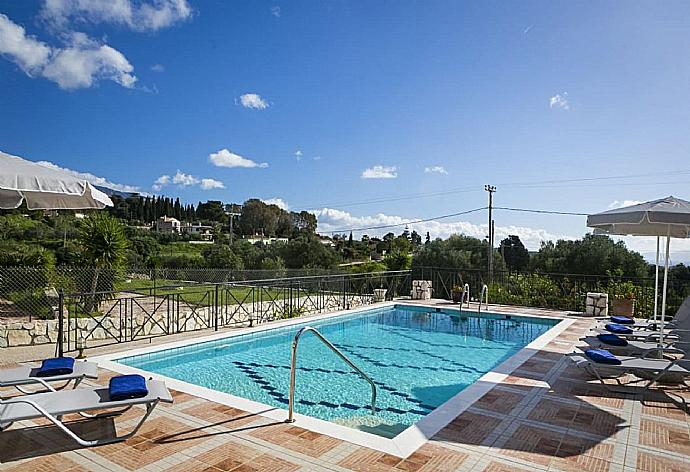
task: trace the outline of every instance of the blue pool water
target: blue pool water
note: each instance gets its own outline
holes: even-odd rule
[[[397,306],[367,310],[320,321],[309,321],[296,325],[120,359],[120,363],[281,408],[287,408],[288,401],[291,343],[297,331],[307,324],[316,328],[376,382],[378,392],[377,411],[373,416],[370,409],[371,387],[311,333],[304,334],[299,345],[295,412],[390,437],[407,428],[555,325],[558,320],[513,317],[508,319],[503,315],[485,313],[479,318],[422,307]]]

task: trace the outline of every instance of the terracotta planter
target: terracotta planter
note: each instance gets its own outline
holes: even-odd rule
[[[455,303],[461,303],[463,300],[464,291],[452,291],[452,301]]]
[[[614,299],[612,307],[612,311],[614,315],[625,316],[632,317],[634,313],[635,301],[634,299]]]

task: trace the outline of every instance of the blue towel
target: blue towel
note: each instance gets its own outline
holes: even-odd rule
[[[631,325],[635,324],[635,320],[629,317],[623,316],[611,316],[610,318],[613,323],[624,325]]]
[[[630,327],[618,324],[613,323],[609,323],[605,325],[605,329],[610,332],[612,333],[619,334],[629,334],[633,333],[633,331]]]
[[[112,377],[109,384],[109,396],[112,401],[116,401],[143,397],[147,395],[148,391],[145,378],[143,376],[136,374],[124,375]]]
[[[75,360],[70,357],[60,357],[58,358],[52,358],[43,360],[41,366],[36,373],[37,376],[42,377],[65,375],[72,374]]]
[[[603,349],[590,349],[585,351],[585,355],[593,361],[597,363],[615,365],[620,365],[621,363],[620,359],[619,359],[608,351]]]
[[[628,341],[616,335],[611,333],[612,334],[600,334],[596,337],[602,342],[614,346],[628,346]]]

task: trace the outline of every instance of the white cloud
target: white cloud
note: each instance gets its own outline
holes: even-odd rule
[[[52,50],[46,44],[38,40],[33,36],[27,36],[24,28],[12,22],[6,15],[0,14],[0,54],[7,56],[21,68],[27,75],[39,74],[42,69],[49,60]]]
[[[252,160],[243,157],[228,150],[229,149],[224,148],[215,153],[211,153],[209,156],[209,161],[216,166],[220,167],[237,168],[268,168],[268,163],[258,163]]]
[[[156,31],[187,19],[191,17],[192,11],[186,0],[154,0],[149,2],[145,1],[119,0],[45,0],[40,16],[54,28],[61,30],[68,29],[71,23],[110,23],[127,27],[137,31]]]
[[[418,218],[406,218],[399,216],[386,215],[382,213],[368,216],[353,216],[351,213],[336,209],[324,208],[312,212],[317,216],[319,232],[325,233],[331,231],[344,229],[397,224],[402,226],[372,230],[358,231],[358,235],[365,234],[372,236],[382,236],[388,232],[401,233],[404,227],[404,223]],[[423,236],[428,231],[433,239],[438,238],[446,238],[453,234],[463,234],[485,240],[487,233],[487,225],[479,225],[462,221],[448,222],[440,220],[426,222],[409,224],[410,231],[414,230]],[[552,233],[543,229],[510,225],[512,226],[495,226],[495,236],[497,243],[510,235],[518,235],[527,248],[531,250],[538,250],[542,241],[562,239],[575,239],[571,236]]]
[[[203,178],[202,180],[201,178],[200,188],[204,190],[219,189],[225,188],[224,183],[221,181],[209,178]]]
[[[133,67],[122,53],[105,44],[101,44],[89,38],[84,33],[72,33],[66,36],[68,40],[66,47],[62,48],[52,47],[32,36],[27,36],[24,28],[12,22],[7,16],[0,14],[0,54],[4,55],[14,62],[30,77],[41,76],[55,82],[63,89],[73,89],[89,87],[99,80],[111,80],[127,88],[133,87],[137,79],[133,74]]]
[[[523,35],[526,35],[533,29],[534,25],[528,25],[523,31]]]
[[[557,108],[565,110],[569,110],[570,109],[568,101],[568,92],[564,92],[561,94],[557,94],[549,98],[549,104],[550,108]]]
[[[387,166],[377,165],[366,169],[362,172],[361,177],[363,179],[392,179],[397,178],[397,166]]]
[[[109,46],[99,44],[80,33],[74,33],[72,44],[68,48],[54,50],[53,56],[42,72],[43,76],[57,83],[61,88],[66,89],[88,88],[97,80],[111,80],[127,88],[133,87],[137,79],[132,73],[133,67],[128,61],[123,54]]]
[[[269,205],[275,205],[282,209],[286,211],[289,209],[289,205],[283,199],[276,197],[268,199],[262,199],[261,201],[266,204]]]
[[[424,171],[426,173],[435,173],[447,175],[448,173],[444,167],[442,166],[433,166],[431,167],[426,167]]]
[[[218,180],[210,178],[202,178],[200,179],[192,175],[177,170],[176,174],[172,177],[168,175],[162,175],[156,180],[152,186],[152,190],[159,192],[166,186],[170,184],[174,184],[183,187],[194,186],[198,185],[203,190],[207,190],[225,188],[224,183]]]
[[[294,154],[297,161],[300,161],[302,158],[303,154],[301,150],[297,150]]]
[[[179,170],[178,169],[176,173],[172,178],[172,183],[179,185],[183,187],[194,185],[201,183],[199,179],[189,174],[184,173]]]
[[[242,94],[239,98],[241,105],[246,108],[255,109],[265,109],[269,107],[268,102],[263,99],[260,95],[252,93]]]
[[[165,71],[165,67],[161,64],[153,64],[150,68],[151,71],[158,72],[163,72]]]
[[[162,188],[170,183],[171,179],[169,175],[161,175],[154,183],[152,186],[152,190],[158,192],[162,190]]]
[[[271,14],[275,17],[279,18],[281,15],[281,7],[279,6],[272,6],[270,9]]]
[[[86,172],[82,172],[62,167],[48,161],[38,161],[37,164],[54,169],[63,171],[87,181],[93,184],[124,192],[139,192],[139,187],[131,185],[116,183],[110,181],[103,177],[99,177],[93,174]]]
[[[322,157],[320,156],[315,156],[312,158],[314,161],[318,161],[322,159]]]
[[[643,201],[635,200],[615,200],[608,205],[607,209],[615,209],[639,204],[644,202]]]

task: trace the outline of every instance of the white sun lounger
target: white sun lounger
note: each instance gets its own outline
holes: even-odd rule
[[[116,401],[110,400],[108,387],[88,388],[41,393],[29,396],[16,397],[5,400],[0,400],[0,431],[9,427],[13,422],[41,418],[46,418],[79,444],[86,447],[100,445],[125,440],[134,435],[140,428],[159,402],[172,403],[173,399],[170,392],[162,381],[146,380],[148,393],[145,397]],[[114,411],[89,416],[93,418],[115,416],[123,413],[136,405],[146,405],[146,412],[131,432],[118,437],[89,440],[83,439],[65,426],[61,419],[62,415],[105,409]]]
[[[577,351],[566,355],[574,362],[577,367],[582,368],[589,373],[595,376],[607,390],[616,391],[611,386],[605,383],[603,378],[611,374],[634,373],[643,372],[648,374],[652,374],[652,377],[644,387],[643,390],[647,390],[658,380],[666,374],[670,373],[679,375],[684,378],[690,378],[690,359],[677,359],[673,360],[665,359],[623,356],[619,356],[620,365],[598,363],[591,360],[582,352]],[[683,353],[685,352],[673,348],[666,351],[673,353]]]
[[[41,384],[46,390],[51,391],[60,390],[68,386],[70,382],[74,382],[73,388],[75,388],[85,379],[96,379],[98,376],[98,364],[86,361],[76,361],[74,365],[72,373],[63,375],[40,377],[36,375],[38,371],[38,367],[23,366],[0,370],[0,387],[14,387],[23,393],[28,394],[33,394],[37,392],[27,390],[21,387],[33,384]],[[49,382],[66,382],[62,385],[54,388]]]
[[[671,340],[672,341],[665,340],[661,348],[657,342],[650,341],[628,340],[628,344],[625,346],[617,346],[604,343],[595,336],[587,336],[580,339],[582,341],[586,343],[589,347],[599,349],[605,349],[617,355],[640,356],[652,351],[657,351],[660,349],[667,350],[673,348],[675,341]]]
[[[665,323],[665,328],[667,329],[678,328],[686,326],[690,317],[690,296],[686,298],[678,309],[674,317]],[[635,323],[631,325],[625,325],[635,329],[643,329],[658,330],[662,324],[660,318],[655,321],[651,318],[647,319],[641,319],[635,318]],[[599,326],[603,330],[606,323],[613,323],[609,318],[603,318],[598,320],[601,322]]]

